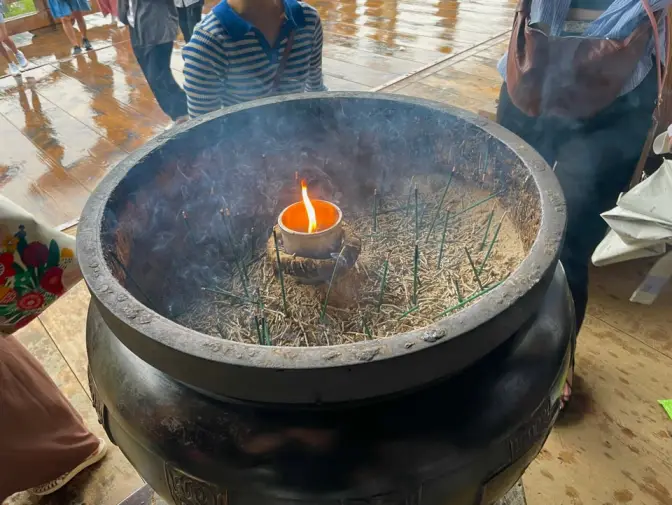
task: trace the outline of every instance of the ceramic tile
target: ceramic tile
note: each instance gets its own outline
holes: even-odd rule
[[[40,319],[57,348],[67,362],[70,368],[88,393],[87,359],[85,338],[86,318],[90,297],[86,284],[82,280],[53,305],[40,315]]]

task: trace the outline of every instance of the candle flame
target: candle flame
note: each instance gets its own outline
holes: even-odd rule
[[[308,196],[307,185],[305,180],[301,180],[302,199],[305,207],[308,218],[309,223],[308,228],[308,233],[314,233],[317,229],[317,224],[316,213],[311,201]]]

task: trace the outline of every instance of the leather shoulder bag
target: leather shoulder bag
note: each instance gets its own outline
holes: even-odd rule
[[[512,101],[519,109],[529,116],[552,115],[574,118],[589,118],[612,103],[619,95],[626,82],[632,75],[645,50],[652,35],[653,16],[639,24],[627,38],[620,40],[569,36],[565,37],[552,37],[539,27],[530,24],[530,15],[532,0],[520,0],[517,8],[509,47],[506,73],[508,91]]]

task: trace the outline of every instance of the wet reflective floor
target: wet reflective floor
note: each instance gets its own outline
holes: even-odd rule
[[[88,15],[89,38],[96,50],[71,58],[69,44],[60,27],[16,35],[15,40],[32,64],[20,80],[7,75],[0,79],[0,192],[53,225],[62,225],[77,219],[90,192],[115,163],[164,129],[170,123],[156,103],[133,56],[126,29],[110,23],[99,14]],[[475,110],[493,108],[494,91],[500,84],[492,66],[506,44],[487,53],[487,49],[508,38],[515,0],[406,0],[311,0],[321,13],[325,30],[324,67],[327,85],[334,90],[359,90],[382,89],[457,103]],[[178,82],[183,82],[179,40],[171,63]],[[467,65],[463,56],[486,50],[486,56]],[[4,60],[0,64],[0,76],[5,74],[6,66]],[[451,69],[450,64],[459,60],[463,66]]]

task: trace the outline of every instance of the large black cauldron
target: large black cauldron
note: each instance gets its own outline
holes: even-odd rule
[[[555,176],[535,152],[501,127],[456,109],[421,100],[375,94],[341,93],[269,99],[215,113],[157,138],[122,162],[99,186],[87,204],[79,227],[78,251],[84,274],[93,296],[86,328],[91,386],[100,418],[108,433],[150,485],[175,505],[403,505],[490,505],[510,488],[539,450],[555,419],[574,335],[572,302],[557,258],[565,221],[563,199]],[[455,165],[461,178],[490,191],[499,190],[529,254],[504,283],[469,307],[426,328],[384,339],[339,346],[304,348],[254,346],[211,337],[176,324],[170,319],[198,294],[199,284],[220,259],[204,240],[197,263],[185,245],[188,232],[179,216],[185,201],[197,234],[208,237],[207,202],[220,198],[237,203],[237,225],[244,229],[247,209],[252,213],[260,194],[279,189],[269,186],[269,173],[292,180],[296,168],[314,167],[328,176],[355,205],[363,188],[408,174],[447,173]],[[475,160],[486,148],[491,161],[488,173],[477,172]]]

